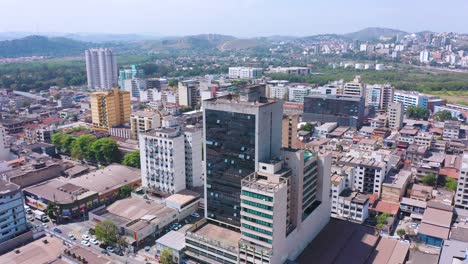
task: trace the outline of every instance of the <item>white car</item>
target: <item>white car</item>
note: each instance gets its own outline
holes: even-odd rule
[[[88,241],[84,240],[80,242],[82,243],[81,244],[84,246],[85,246],[89,247],[90,245],[90,243]]]
[[[45,228],[49,227],[48,226],[47,223],[42,223],[41,225]]]
[[[201,216],[199,214],[194,212],[194,213],[191,214],[192,217],[198,218]]]
[[[81,239],[85,241],[89,241],[89,239],[90,239],[88,235],[82,235]]]
[[[71,240],[76,240],[75,236],[74,235],[70,233],[68,236]]]
[[[89,242],[95,245],[98,245],[99,243],[99,241],[95,239],[90,239]]]

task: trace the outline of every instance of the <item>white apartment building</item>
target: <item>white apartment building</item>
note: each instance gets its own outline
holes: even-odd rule
[[[158,113],[154,111],[139,111],[131,113],[130,117],[131,135],[133,139],[138,139],[138,134],[149,131],[150,130],[161,127],[161,115]]]
[[[183,130],[185,146],[185,157],[186,179],[186,188],[190,189],[203,186],[204,182],[203,176],[202,157],[202,129],[191,126],[186,126]]]
[[[398,102],[389,103],[387,110],[388,112],[388,123],[390,128],[398,130],[402,128],[403,124],[404,114],[404,108],[402,103]]]
[[[368,217],[369,213],[369,200],[368,196],[352,190],[346,187],[346,176],[336,174],[331,177],[331,192],[332,196],[331,211],[331,217],[355,222],[359,223],[363,223]]]
[[[299,85],[297,86],[290,86],[289,89],[289,97],[288,95],[289,101],[300,102],[304,102],[304,98],[309,95],[313,93],[313,92],[312,88],[308,86]]]
[[[132,79],[128,79],[124,80],[124,85],[123,90],[128,91],[132,94],[131,95],[132,100],[147,101],[147,95],[145,95],[145,91],[147,87],[147,83],[145,79],[133,78]]]
[[[277,86],[271,85],[267,85],[267,90],[268,92],[267,97],[277,99],[285,99],[286,96],[289,96],[289,88],[288,86],[278,85]]]
[[[317,137],[324,138],[339,125],[335,122],[328,122],[330,123],[325,123],[320,126],[316,127],[314,130],[314,135]]]
[[[142,184],[143,186],[156,192],[174,194],[186,188],[185,148],[184,136],[180,132],[178,128],[162,128],[143,133],[139,135],[140,158],[141,162]]]
[[[460,171],[458,180],[458,184],[456,192],[455,201],[455,207],[467,210],[468,208],[468,153],[464,153],[463,155],[461,168]]]
[[[425,108],[427,108],[428,97],[425,95],[421,94],[417,92],[397,91],[395,91],[393,97],[393,102],[401,102],[403,105],[405,110],[406,110],[408,106],[415,106]]]
[[[269,68],[269,73],[281,73],[285,74],[296,75],[305,76],[310,74],[310,69],[306,67],[278,67],[274,68]]]
[[[185,80],[187,81],[182,81],[178,83],[178,87],[179,103],[180,106],[187,106],[192,108],[194,110],[198,102],[197,98],[198,96],[198,89],[194,80]]]
[[[89,88],[100,90],[109,90],[115,87],[118,87],[118,72],[116,59],[114,54],[111,49],[103,48],[98,49],[90,49],[85,51],[86,62],[87,80]]]
[[[254,79],[262,77],[263,72],[262,68],[242,67],[229,67],[229,78],[232,79]]]
[[[27,231],[27,225],[25,213],[24,202],[23,195],[19,186],[13,183],[8,182],[4,180],[0,179],[0,244],[9,240]]]
[[[425,50],[420,52],[420,59],[419,59],[421,63],[426,63],[430,61],[430,52],[427,50]]]
[[[434,139],[434,137],[432,134],[426,133],[420,131],[414,138],[414,143],[420,146],[426,146],[429,148],[433,147],[432,146],[432,143]]]
[[[365,104],[369,106],[373,106],[375,110],[382,110],[387,109],[388,105],[393,101],[393,93],[394,89],[391,85],[387,84],[381,85],[383,84],[377,84],[373,85],[367,85],[365,89],[365,99]]]
[[[443,135],[443,140],[448,140],[459,139],[460,131],[460,125],[456,122],[445,122],[444,125],[443,132],[442,137]]]
[[[373,158],[361,158],[347,157],[343,157],[337,161],[338,166],[339,165],[352,167],[354,172],[354,178],[352,184],[352,190],[356,190],[362,193],[371,194],[377,194],[380,196],[382,184],[386,177],[387,170],[387,166],[385,162],[380,161]]]

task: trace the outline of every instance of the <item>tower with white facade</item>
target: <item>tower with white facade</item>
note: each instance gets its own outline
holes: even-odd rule
[[[116,58],[113,51],[111,49],[103,48],[98,49],[90,49],[85,51],[86,62],[87,78],[89,88],[100,90],[108,90],[118,86],[118,72]]]

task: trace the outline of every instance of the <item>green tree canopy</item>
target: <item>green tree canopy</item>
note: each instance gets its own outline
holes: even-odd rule
[[[444,111],[440,111],[434,114],[434,118],[436,121],[440,121],[443,122],[449,120],[453,120],[454,118],[452,116],[451,112],[447,110],[442,110]]]
[[[453,178],[447,177],[446,176],[445,187],[446,189],[452,191],[456,191],[458,185],[457,180],[456,182]]]
[[[431,173],[429,174],[424,176],[422,180],[422,181],[425,185],[434,186],[436,182],[436,178],[435,174]]]
[[[408,106],[406,112],[407,117],[417,119],[421,119],[429,117],[430,112],[427,109],[415,106]]]
[[[131,194],[132,189],[129,185],[125,185],[123,186],[119,189],[119,193],[120,197],[125,198],[125,197],[129,197]]]
[[[387,225],[387,218],[391,215],[388,213],[383,213],[376,218],[377,224],[375,225],[379,228],[382,228],[386,223]]]
[[[118,234],[118,229],[116,225],[110,220],[105,220],[103,221],[98,223],[95,228],[95,235],[98,240],[102,241],[106,244],[114,245],[117,242],[119,233]]]
[[[178,84],[178,80],[176,79],[169,79],[168,84],[170,86],[177,86]]]
[[[300,128],[300,130],[304,131],[308,131],[311,132],[314,128],[314,127],[311,123],[307,123],[303,125]]]
[[[135,168],[139,168],[141,167],[140,162],[140,152],[141,151],[137,150],[126,154],[123,159],[122,164],[126,166],[134,167]]]
[[[159,260],[161,264],[174,264],[173,257],[170,249],[166,248],[164,248],[161,253],[160,256]]]
[[[85,134],[87,135],[82,135],[80,136],[73,142],[71,150],[71,154],[72,158],[80,160],[82,160],[86,158],[89,158],[91,155],[90,147],[92,143],[96,141],[96,137],[93,135]]]
[[[406,233],[405,229],[401,228],[397,230],[397,235],[401,237],[402,237],[406,235]]]
[[[117,144],[112,138],[106,137],[107,138],[102,138],[92,142],[89,148],[89,158],[93,159],[100,162],[111,163],[120,161],[120,152],[118,148]]]

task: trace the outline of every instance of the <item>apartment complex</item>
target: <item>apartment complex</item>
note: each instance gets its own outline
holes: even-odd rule
[[[365,97],[365,92],[366,92],[364,83],[362,83],[361,78],[360,76],[356,76],[354,80],[352,82],[346,83],[344,84],[342,94],[344,95],[348,95]]]
[[[24,202],[23,195],[19,186],[13,183],[0,179],[0,244],[9,240],[27,231],[28,230],[27,225],[25,213]]]
[[[405,110],[410,106],[415,106],[425,108],[427,108],[428,104],[428,97],[425,95],[418,92],[414,92],[414,91],[410,92],[406,91],[395,91],[393,97],[393,102],[401,102],[403,105]]]
[[[298,148],[299,143],[297,135],[298,131],[298,127],[299,117],[298,115],[285,115],[283,116],[282,125],[282,147],[285,148]]]
[[[117,87],[110,90],[95,92],[90,94],[91,111],[93,127],[96,129],[109,130],[109,128],[120,125],[125,123],[129,123],[130,119],[131,106],[130,93],[126,91],[120,91]]]
[[[202,156],[202,142],[203,138],[202,133],[202,128],[192,126],[188,126],[183,128],[184,141],[185,145],[185,158],[186,180],[186,189],[192,189],[196,187],[202,187],[204,183],[203,175]]]
[[[262,68],[242,67],[229,67],[229,74],[228,74],[230,79],[254,79],[262,77],[263,72]]]
[[[383,110],[387,109],[389,104],[393,101],[393,95],[394,89],[391,85],[387,84],[383,85],[379,84],[374,84],[376,85],[367,85],[366,88],[365,96],[366,96],[365,102],[367,106],[373,106],[375,110]]]
[[[130,119],[131,131],[131,137],[134,139],[138,139],[138,134],[149,131],[149,130],[161,127],[161,116],[159,113],[152,111],[139,111],[131,113]]]
[[[403,125],[404,112],[404,108],[402,103],[400,102],[394,102],[389,104],[387,109],[388,113],[388,123],[390,128],[395,129],[401,129]]]
[[[119,79],[119,86],[122,90],[124,87],[124,81],[129,79],[138,78],[144,78],[144,72],[142,69],[138,69],[137,65],[132,65],[130,66],[132,67],[119,70],[118,81]]]
[[[461,168],[459,173],[457,190],[456,191],[455,201],[455,205],[457,208],[468,209],[468,153],[464,153],[463,155]]]
[[[85,51],[86,63],[87,79],[89,88],[100,90],[108,90],[118,86],[118,71],[116,59],[114,53],[111,49],[103,48],[105,49],[90,49]]]
[[[190,107],[193,109],[195,109],[199,102],[198,97],[198,89],[194,80],[189,80],[185,81],[182,81],[178,83],[178,87],[179,103],[180,106],[185,106]]]
[[[142,180],[142,185],[152,191],[163,194],[174,194],[186,188],[185,148],[184,137],[178,128],[159,128],[139,135],[139,139]]]

